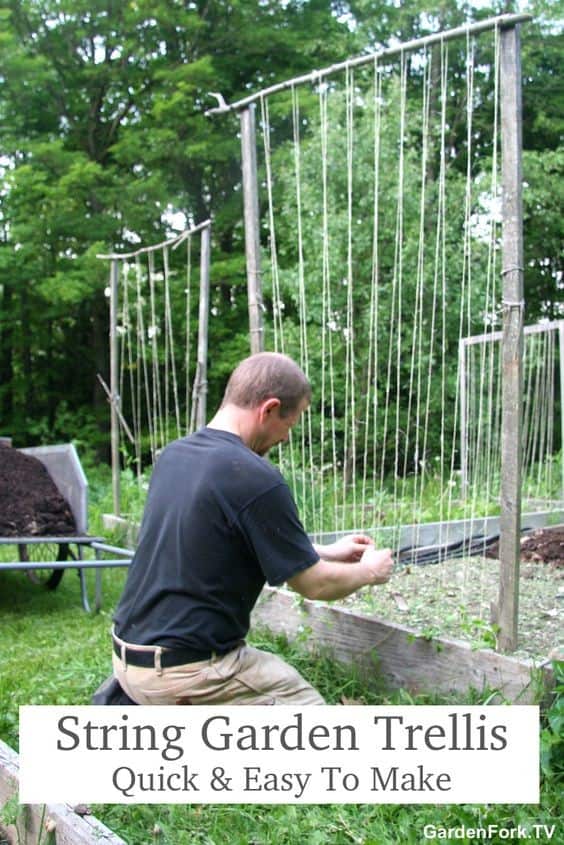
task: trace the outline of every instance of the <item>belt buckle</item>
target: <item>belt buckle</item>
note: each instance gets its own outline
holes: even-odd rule
[[[159,676],[163,675],[163,670],[161,661],[163,649],[161,646],[157,646],[154,653],[154,667],[157,674]]]

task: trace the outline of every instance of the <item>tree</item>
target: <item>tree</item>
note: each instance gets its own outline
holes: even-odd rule
[[[95,373],[106,370],[107,305],[102,294],[108,269],[95,259],[96,252],[131,248],[131,238],[149,243],[160,241],[169,229],[167,210],[183,212],[190,223],[214,214],[214,303],[218,317],[211,329],[218,333],[211,365],[220,380],[233,363],[231,347],[239,352],[245,331],[246,307],[233,291],[245,285],[239,185],[239,149],[233,122],[206,119],[203,112],[214,103],[207,92],[218,89],[229,99],[258,84],[345,53],[349,31],[333,17],[330,4],[316,0],[286,3],[213,0],[188,4],[171,0],[122,4],[106,0],[12,0],[1,7],[0,132],[5,168],[1,209],[2,325],[0,329],[1,400],[4,424],[22,442],[73,434],[57,425],[63,400],[73,409],[90,405],[93,395],[106,417],[105,402],[96,386]],[[222,386],[212,384],[212,402]]]

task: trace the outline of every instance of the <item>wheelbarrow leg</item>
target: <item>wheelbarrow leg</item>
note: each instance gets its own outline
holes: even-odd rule
[[[95,570],[95,611],[100,611],[102,604],[102,568],[98,566]],[[102,557],[102,553],[99,549],[95,549],[95,555],[97,560],[100,561]]]
[[[81,595],[82,605],[85,612],[90,613],[91,609],[88,598],[86,578],[85,570],[83,568],[79,568],[78,571],[80,581]],[[79,560],[83,560],[83,553],[82,546],[78,545],[78,556]]]

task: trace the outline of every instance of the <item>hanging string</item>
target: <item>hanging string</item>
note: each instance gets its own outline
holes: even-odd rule
[[[547,355],[545,364],[547,372],[548,387],[546,404],[547,424],[547,436],[546,449],[543,455],[542,466],[546,468],[545,471],[544,483],[546,488],[546,496],[550,502],[553,496],[553,462],[552,457],[554,453],[554,426],[555,416],[554,412],[555,406],[555,363],[556,359],[555,348],[555,333],[551,331],[548,335]]]
[[[138,254],[135,258],[136,264],[137,296],[137,329],[138,347],[140,355],[140,362],[138,357],[138,370],[141,370],[140,363],[142,364],[144,384],[144,392],[146,403],[147,421],[152,462],[155,463],[157,446],[156,439],[156,435],[154,427],[154,416],[151,401],[152,391],[150,388],[150,383],[148,367],[148,358],[147,349],[145,341],[146,331],[143,313],[143,309],[144,301],[142,297],[142,273],[141,258]]]
[[[354,327],[353,270],[353,239],[352,235],[353,219],[353,173],[354,151],[354,109],[355,89],[354,72],[352,68],[346,69],[346,149],[347,171],[347,267],[345,283],[347,288],[346,301],[345,356],[345,406],[343,459],[344,473],[342,496],[342,529],[345,530],[348,501],[347,490],[351,489],[352,514],[356,516],[356,422]]]
[[[171,378],[172,396],[174,408],[174,417],[176,429],[176,438],[181,436],[180,406],[179,399],[175,357],[175,349],[171,302],[170,287],[170,277],[169,254],[168,247],[164,246],[163,251],[165,310],[165,332],[168,338],[167,349],[170,362],[167,366],[165,372],[165,378],[167,390],[166,420],[168,429],[169,413],[168,396],[169,374]]]
[[[192,248],[192,239],[190,235],[186,241],[186,276],[185,299],[185,337],[184,341],[185,351],[185,434],[188,435],[192,430],[190,409],[191,407],[191,345],[192,333],[191,329],[192,291],[192,258],[191,254]]]
[[[132,350],[132,373],[134,373],[132,380],[134,386],[134,399],[132,403],[135,446],[136,455],[138,484],[141,485],[141,480],[143,469],[142,430],[143,426],[142,419],[142,380],[143,376],[139,336],[138,317],[138,311],[139,305],[136,299],[133,315],[132,324],[135,319],[135,343],[134,358]],[[137,279],[136,277],[135,288],[137,293]]]
[[[472,332],[472,229],[471,225],[472,201],[472,142],[473,132],[472,122],[474,95],[474,51],[473,47],[471,59],[467,64],[467,161],[465,203],[465,239],[463,278],[466,295],[463,299],[460,313],[459,330],[459,337],[469,337]],[[468,390],[466,396],[466,405],[462,410],[466,424],[466,441],[464,445],[466,458],[465,474],[466,486],[461,492],[465,501],[467,500],[470,481],[471,467],[470,430],[470,399],[472,382],[470,377],[473,348],[467,346],[468,373],[462,372],[458,374],[457,389],[460,389],[462,379],[468,379]],[[468,34],[467,39],[467,55],[468,57],[469,38]]]
[[[321,388],[321,455],[320,459],[322,476],[320,495],[320,513],[325,514],[325,486],[324,482],[325,462],[325,444],[326,436],[325,423],[327,403],[329,401],[329,416],[330,420],[333,520],[333,526],[338,526],[338,472],[336,422],[335,376],[333,335],[336,324],[332,304],[331,285],[328,182],[328,84],[322,81],[319,88],[322,194],[322,361]],[[329,397],[327,400],[327,389],[329,389]]]
[[[425,49],[423,60],[421,131],[422,142],[421,157],[419,211],[419,225],[413,328],[412,334],[405,447],[403,466],[401,497],[403,501],[407,495],[408,465],[411,443],[410,437],[412,423],[411,418],[414,388],[415,390],[415,419],[414,423],[415,437],[413,460],[413,509],[411,521],[416,527],[413,541],[414,545],[419,545],[418,490],[422,496],[424,476],[420,474],[420,429],[419,424],[422,396],[422,382],[424,299],[425,264],[426,219],[427,191],[426,193],[429,149],[429,121],[430,115],[432,58]]]
[[[537,484],[536,497],[542,499],[542,491],[543,475],[546,471],[547,457],[546,447],[549,436],[550,420],[551,416],[550,399],[551,394],[550,381],[551,369],[549,365],[551,340],[552,335],[549,331],[543,334],[543,341],[541,345],[541,355],[539,363],[539,367],[541,371],[541,400],[539,418],[539,424],[540,432],[536,473]]]
[[[368,362],[366,387],[364,453],[362,483],[361,514],[364,523],[367,508],[367,489],[369,460],[371,464],[372,478],[372,505],[373,519],[376,519],[376,486],[377,432],[378,390],[378,341],[379,327],[378,323],[379,247],[380,138],[381,134],[382,74],[376,57],[373,66],[373,98],[372,102],[373,120],[372,126],[373,146],[373,210],[372,233],[372,251],[369,320],[369,345],[367,358]],[[372,449],[368,448],[372,440]]]
[[[443,243],[445,224],[445,201],[446,155],[445,145],[448,67],[448,55],[445,43],[440,44],[440,129],[439,171],[437,203],[437,213],[435,229],[435,242],[433,272],[433,280],[430,310],[431,315],[428,338],[426,378],[424,392],[425,396],[424,405],[423,430],[421,435],[420,460],[420,476],[418,510],[422,511],[425,486],[429,477],[428,454],[429,425],[431,401],[433,393],[433,364],[435,356],[435,349],[439,295],[439,281],[442,287],[444,268],[440,267],[444,260]],[[441,431],[444,431],[444,420],[441,420]],[[441,311],[444,323],[444,305]]]
[[[466,39],[466,173],[464,211],[463,260],[461,280],[460,308],[458,325],[459,347],[461,338],[470,336],[471,330],[472,255],[472,190],[474,90],[475,42],[468,31]],[[458,357],[454,404],[454,412],[451,443],[450,449],[451,453],[449,472],[447,511],[447,520],[451,519],[454,497],[457,492],[455,480],[455,471],[457,451],[456,446],[459,422],[458,417],[461,398],[462,380],[467,377],[462,365],[470,353],[467,347],[464,355]],[[468,404],[461,411],[466,421],[469,419]],[[468,440],[461,447],[461,453],[468,454]],[[467,473],[467,467],[463,467],[462,471]],[[465,496],[465,490],[460,491]],[[467,438],[467,434],[460,434]]]
[[[301,190],[301,158],[300,111],[298,94],[296,88],[291,87],[294,166],[295,196],[296,209],[298,249],[298,311],[300,346],[299,360],[301,368],[309,380],[309,361],[306,310],[307,309],[304,276],[304,255],[302,201]],[[315,532],[318,514],[317,515],[313,461],[311,407],[305,413],[306,424],[301,426],[301,456],[300,460],[302,496],[304,502],[309,500],[313,522],[312,527]]]
[[[496,291],[497,242],[498,238],[497,205],[499,199],[498,180],[498,161],[499,131],[498,127],[499,115],[499,81],[500,59],[500,41],[499,30],[496,24],[494,32],[494,115],[490,188],[490,204],[487,269],[485,305],[484,312],[484,333],[495,331],[497,298]],[[484,418],[484,405],[488,406],[488,398],[483,396],[487,390],[481,389],[477,419],[478,423],[476,460],[478,477],[484,479],[485,473],[485,450],[482,445]],[[480,368],[482,373],[486,373],[486,344],[481,344]],[[473,491],[472,502],[472,519],[476,508],[480,492],[478,483]]]
[[[123,283],[123,314],[122,321],[123,337],[125,341],[125,354],[127,358],[127,364],[130,400],[132,418],[133,436],[135,456],[136,473],[139,481],[141,473],[141,439],[138,412],[138,395],[132,344],[132,329],[131,308],[129,298],[129,279],[130,265],[126,259],[123,263],[122,275]],[[120,398],[124,398],[124,383],[123,372],[120,378]],[[120,359],[123,363],[124,357],[123,350]]]
[[[170,416],[169,391],[170,376],[169,372],[171,352],[170,349],[170,337],[168,329],[167,298],[168,300],[168,275],[169,271],[168,264],[168,252],[165,246],[162,250],[163,273],[164,313],[164,433],[164,442],[167,442],[169,438],[169,420]]]
[[[274,343],[274,351],[285,353],[283,322],[284,303],[281,296],[277,249],[273,195],[272,159],[271,150],[271,132],[268,99],[260,97],[262,136],[263,140],[268,204],[269,244],[272,285],[273,315]]]
[[[153,408],[153,429],[157,438],[157,448],[163,448],[165,437],[163,425],[163,408],[160,373],[159,352],[158,336],[161,331],[157,321],[156,310],[155,276],[154,255],[152,251],[148,256],[148,272],[150,296],[151,325],[149,329],[149,334],[151,342],[152,364]]]

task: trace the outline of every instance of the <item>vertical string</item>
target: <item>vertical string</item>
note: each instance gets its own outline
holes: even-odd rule
[[[428,475],[428,443],[431,400],[434,391],[433,378],[433,362],[436,354],[435,350],[439,293],[439,284],[442,292],[444,270],[442,263],[444,259],[443,250],[445,208],[446,151],[445,147],[448,57],[444,42],[440,43],[440,131],[439,176],[433,274],[433,280],[430,311],[431,315],[428,340],[424,412],[420,465],[421,473],[419,492],[420,497],[419,508],[423,507],[423,494]],[[440,310],[444,321],[444,304]],[[440,424],[444,429],[444,421]],[[441,397],[443,388],[441,384]]]
[[[150,295],[151,325],[149,329],[149,336],[151,341],[152,365],[153,407],[153,428],[156,438],[156,447],[161,449],[164,444],[163,415],[159,357],[158,335],[160,330],[157,322],[156,311],[155,273],[154,260],[154,252],[149,252],[148,257],[148,272]]]
[[[192,305],[191,301],[192,295],[192,258],[191,253],[192,249],[191,236],[188,236],[186,243],[186,274],[185,301],[185,358],[184,362],[185,374],[185,380],[184,389],[185,395],[184,399],[185,405],[185,434],[188,435],[191,430],[190,420],[191,394],[191,344],[192,340],[191,331],[191,313]]]
[[[175,345],[172,312],[170,289],[170,280],[169,249],[165,246],[163,250],[165,309],[165,332],[168,338],[167,346],[169,359],[165,376],[167,387],[167,397],[169,393],[169,379],[172,390],[172,397],[174,413],[174,418],[176,430],[176,437],[181,437],[180,409],[175,357]],[[168,432],[170,410],[167,399],[166,420],[167,430]]]
[[[263,140],[268,208],[269,244],[272,287],[273,315],[274,350],[285,354],[285,346],[283,324],[283,318],[284,304],[281,296],[277,249],[273,193],[272,159],[271,150],[271,132],[268,99],[261,95],[260,100],[262,136]]]
[[[393,509],[396,513],[398,509],[398,501],[400,462],[400,437],[405,434],[402,430],[400,400],[402,392],[401,385],[402,341],[404,328],[403,323],[403,270],[404,246],[405,159],[406,123],[407,65],[407,59],[405,54],[402,50],[400,65],[400,111],[398,169],[398,196],[396,216],[396,226],[394,256],[394,285],[397,297],[397,317],[395,329],[396,347],[395,376],[395,428],[393,482]],[[399,550],[399,534],[398,536],[398,552]]]
[[[146,331],[143,313],[143,308],[145,301],[142,296],[142,282],[143,274],[140,256],[136,256],[137,305],[137,332],[143,372],[144,386],[144,392],[146,403],[147,422],[148,428],[152,463],[155,460],[157,447],[154,426],[154,414],[151,399],[151,395],[147,349],[145,341],[145,335]]]
[[[124,322],[123,327],[125,331],[129,388],[135,457],[136,473],[139,480],[141,472],[141,438],[138,411],[138,397],[132,339],[132,326],[131,307],[129,297],[129,280],[130,264],[125,260],[122,265],[124,282]],[[119,390],[122,399],[124,395],[123,385]]]
[[[419,522],[417,508],[419,487],[423,488],[420,475],[420,429],[419,422],[422,398],[424,293],[425,271],[426,212],[427,196],[426,189],[429,147],[429,127],[431,88],[431,57],[425,49],[423,60],[421,130],[422,136],[419,207],[419,224],[413,328],[412,332],[405,448],[403,465],[401,498],[403,502],[407,495],[408,461],[410,447],[411,417],[414,389],[415,391],[415,410],[413,460],[412,473],[413,471],[412,525]],[[419,532],[417,527],[413,543],[419,546]]]
[[[382,88],[382,74],[375,56],[373,67],[373,100],[372,104],[373,116],[372,130],[373,144],[373,207],[372,240],[371,283],[370,293],[368,366],[366,380],[365,427],[361,508],[362,520],[364,524],[367,508],[367,488],[369,459],[371,463],[372,483],[372,511],[376,515],[376,454],[377,432],[378,390],[378,296],[379,272],[379,234],[380,150]],[[372,441],[372,449],[368,448]]]
[[[301,145],[299,96],[296,88],[292,85],[292,114],[295,191],[297,215],[298,251],[298,301],[300,348],[300,366],[309,380],[309,355],[307,333],[307,310],[304,275],[304,254],[301,182]],[[313,530],[317,530],[318,515],[316,504],[313,452],[313,440],[311,408],[309,406],[305,414],[305,423],[301,427],[301,467],[302,497],[304,504],[308,503],[307,512],[311,513],[311,518]]]
[[[321,402],[321,469],[322,475],[321,494],[324,498],[325,490],[324,476],[325,468],[325,419],[328,411],[330,422],[331,445],[332,515],[332,526],[338,526],[338,471],[337,448],[334,349],[333,336],[337,326],[332,304],[329,217],[328,152],[329,121],[328,116],[328,84],[322,80],[319,87],[320,133],[321,137],[322,212],[322,276],[323,284],[322,307],[322,349]],[[320,503],[321,512],[325,511],[323,497]]]

